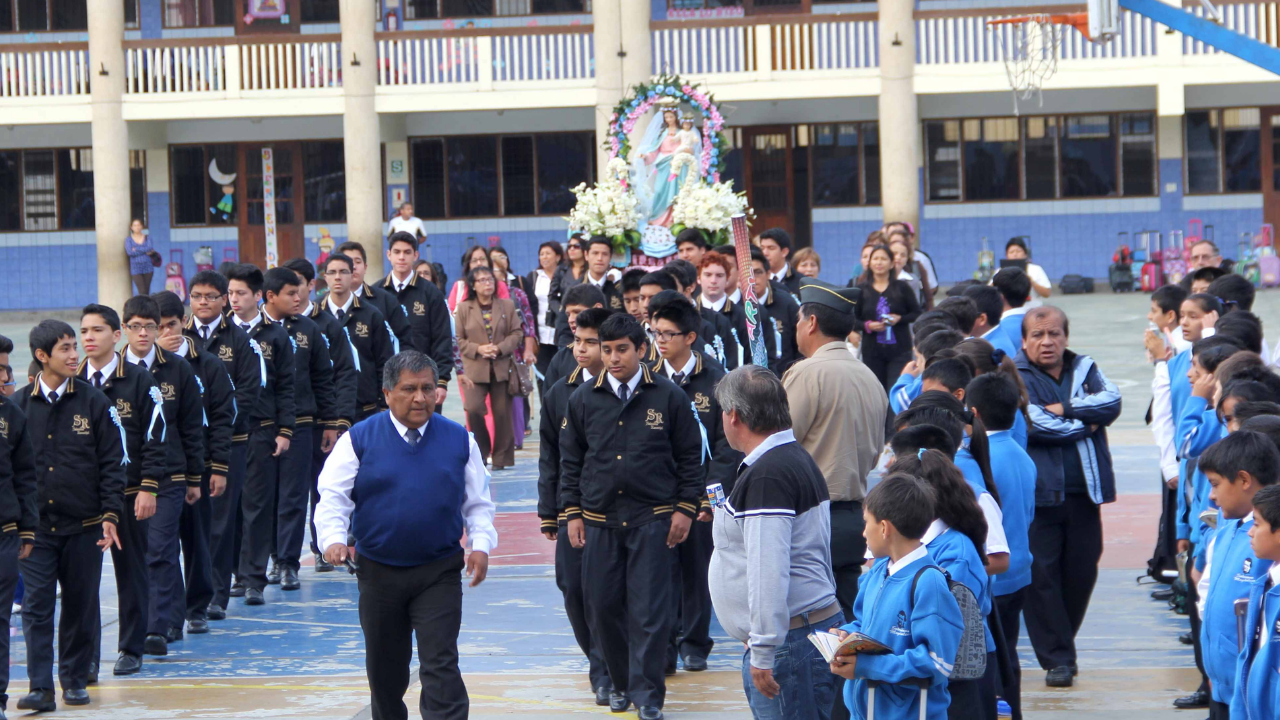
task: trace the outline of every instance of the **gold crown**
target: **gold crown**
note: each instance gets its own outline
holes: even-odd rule
[[[671,96],[664,96],[655,103],[660,109],[677,109],[680,103],[679,100]]]

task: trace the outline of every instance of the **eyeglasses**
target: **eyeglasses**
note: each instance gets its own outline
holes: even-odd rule
[[[654,334],[657,339],[669,342],[678,337],[682,337],[686,334],[678,331],[655,331]]]
[[[150,332],[154,332],[158,330],[158,325],[154,323],[141,324],[137,323],[131,323],[126,325],[126,328],[132,332],[139,332],[143,331]]]
[[[483,284],[492,284],[495,282],[492,276],[486,276],[484,277],[478,277],[474,279],[474,284],[478,285]]]
[[[581,245],[577,243],[570,243],[567,247],[570,249],[581,249]]]
[[[189,296],[193,302],[214,302],[221,298],[223,294],[209,294],[193,293]]]

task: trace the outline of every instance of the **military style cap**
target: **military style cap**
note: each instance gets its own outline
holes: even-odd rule
[[[805,283],[800,286],[799,292],[801,304],[815,303],[827,306],[838,311],[851,314],[855,312],[861,293],[860,288],[837,288],[825,284]]]

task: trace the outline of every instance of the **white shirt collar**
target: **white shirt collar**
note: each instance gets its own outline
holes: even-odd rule
[[[594,376],[592,374],[587,368],[580,367],[581,376],[580,384],[585,384],[592,380]]]
[[[691,375],[696,367],[697,361],[697,356],[691,351],[689,358],[682,368],[678,371],[673,368],[670,362],[663,361],[663,367],[669,378],[672,378],[676,372],[681,372],[687,377]]]
[[[118,367],[118,355],[114,353],[110,356],[110,360],[101,368],[95,367],[91,359],[88,360],[86,377],[91,379],[96,371],[101,373],[103,382],[105,382]]]
[[[262,322],[263,312],[260,307],[253,320],[245,321],[238,317],[233,315],[235,323],[241,326],[248,325],[246,331],[252,331],[258,324]]]
[[[923,543],[920,546],[895,562],[891,559],[888,564],[888,574],[892,576],[902,569],[919,559],[923,558],[927,556],[927,549]]]
[[[784,444],[795,442],[795,437],[792,429],[787,429],[770,435],[762,442],[750,453],[743,459],[742,464],[749,466],[762,457],[765,453],[774,448]]]
[[[363,296],[363,283],[359,283],[361,284],[356,285],[352,293],[352,296]]]
[[[598,288],[602,288],[605,282],[608,278],[608,272],[606,271],[599,281],[592,278],[590,270],[588,269],[585,274],[586,280],[591,284]]]
[[[763,305],[768,303],[768,299],[771,291],[771,287],[766,286],[766,288],[761,296],[757,298],[758,302]]]
[[[148,369],[153,369],[155,364],[157,352],[156,346],[153,344],[147,356],[141,358],[135,355],[130,347],[126,349],[126,359],[130,362],[137,364],[141,361],[145,361],[146,365]]]
[[[349,312],[354,300],[355,294],[349,295],[348,299],[344,305],[340,306],[335,305],[332,294],[328,295],[326,298],[326,303],[331,312],[332,312],[336,315],[337,311],[341,310],[345,312]]]
[[[189,354],[189,350],[188,339],[184,336],[181,343],[175,352],[179,357],[185,357]]]
[[[282,322],[282,318],[276,318],[267,312],[266,306],[262,306],[259,317],[265,314],[267,318],[269,318],[271,322],[278,323]]]
[[[312,313],[314,308],[314,304],[309,300],[306,307],[301,314],[305,316],[310,316]]]
[[[783,268],[777,272],[771,274],[771,278],[778,281],[783,281],[785,278],[789,270],[789,263],[784,262]]]
[[[723,296],[717,301],[710,301],[705,293],[699,296],[701,303],[704,308],[711,309],[716,312],[720,312],[723,308],[728,300],[729,299],[727,295]]]
[[[409,428],[398,420],[393,413],[388,410],[388,415],[399,436],[408,443],[408,439],[404,437],[409,430]],[[419,430],[420,434],[425,434],[425,431],[429,423],[428,419],[428,423],[423,425]]]
[[[57,392],[59,397],[60,398],[64,396],[70,382],[70,379],[64,380],[61,385],[56,388],[51,388],[44,382],[43,373],[40,374],[39,380],[42,392],[47,401],[50,392]]]
[[[735,288],[735,289],[732,293],[728,295],[728,298],[736,304],[741,304],[741,291]]]
[[[1032,308],[1025,306],[1018,308],[1012,308],[1003,312],[1001,318],[1002,322],[1006,318],[1024,315],[1027,312]]]
[[[204,323],[193,316],[194,324],[197,334],[204,335],[202,331],[205,327],[209,329],[209,335],[212,335],[219,321],[216,319],[208,323]]]
[[[1269,573],[1273,589],[1278,586],[1280,586],[1280,563],[1276,563],[1270,568]]]
[[[929,528],[921,539],[922,544],[926,545],[950,529],[946,522],[940,519],[935,519],[931,524]]]
[[[988,430],[986,435],[990,438],[1004,433],[1012,432],[1010,429],[1005,429],[1003,430]]]
[[[627,383],[629,389],[628,394],[628,398],[633,397],[641,379],[643,372],[638,369],[637,371]],[[617,395],[618,389],[622,383],[615,378],[612,374],[606,372],[606,377],[615,396]]]
[[[392,271],[391,276],[393,285],[397,293],[403,290],[407,286],[408,286],[413,276],[412,270],[409,275],[402,280]]]

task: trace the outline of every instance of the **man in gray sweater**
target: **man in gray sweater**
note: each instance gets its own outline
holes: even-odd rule
[[[836,596],[831,561],[831,529],[828,487],[812,457],[793,437],[788,401],[781,382],[767,369],[748,365],[729,373],[716,387],[716,398],[721,406],[725,436],[733,448],[746,454],[734,490],[715,511],[713,525],[714,550],[708,574],[714,610],[727,634],[747,644],[743,660],[743,677],[750,707],[755,718],[828,718],[835,698],[835,675],[811,670],[822,658],[807,637],[812,630],[823,630],[846,622]]]

